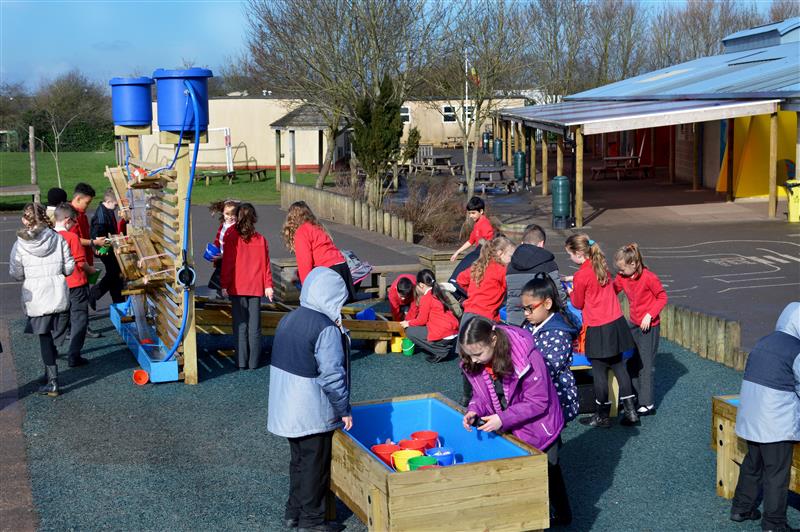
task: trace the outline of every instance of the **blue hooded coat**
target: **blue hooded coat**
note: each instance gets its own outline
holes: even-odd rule
[[[341,418],[350,414],[348,363],[349,340],[345,330],[341,328],[341,310],[348,296],[347,288],[341,276],[330,268],[317,267],[310,272],[302,286],[299,308],[292,311],[280,321],[275,334],[271,361],[267,429],[278,436],[293,438],[332,431],[343,426]]]
[[[736,422],[736,433],[743,439],[759,443],[771,443],[785,441],[800,441],[800,302],[791,302],[782,312],[777,322],[775,331],[761,339],[752,350],[747,360],[740,395],[740,402]]]

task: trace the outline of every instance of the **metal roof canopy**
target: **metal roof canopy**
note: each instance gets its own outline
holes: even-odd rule
[[[316,131],[328,129],[326,118],[320,110],[308,104],[303,104],[282,117],[270,124],[271,129],[284,131],[291,130],[309,130]]]
[[[573,100],[555,104],[501,110],[497,113],[501,119],[522,123],[526,126],[553,132],[562,135],[572,126],[582,126],[583,135],[588,135],[709,121],[766,114],[777,112],[780,99],[769,100],[688,100],[666,101],[660,100],[611,102],[607,101],[587,101]]]

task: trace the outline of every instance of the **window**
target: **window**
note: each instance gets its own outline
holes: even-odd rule
[[[467,122],[467,121],[472,122],[474,121],[474,113],[475,107],[473,106],[466,106],[466,116],[464,121]]]
[[[456,122],[457,120],[455,106],[443,106],[442,110],[443,122]]]
[[[400,110],[401,121],[404,123],[409,123],[410,121],[410,108],[408,107],[401,107]]]

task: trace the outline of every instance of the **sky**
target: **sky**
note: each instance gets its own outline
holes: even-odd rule
[[[89,78],[106,84],[113,77],[126,77],[134,74],[150,76],[156,68],[180,68],[186,60],[195,66],[217,69],[230,57],[237,55],[244,47],[246,24],[242,2],[237,0],[183,1],[177,0],[151,1],[106,0],[102,1],[0,0],[0,79],[4,82],[24,82],[29,89],[35,89],[42,80],[55,77],[77,67]]]

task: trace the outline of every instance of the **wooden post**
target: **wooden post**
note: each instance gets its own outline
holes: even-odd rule
[[[183,367],[184,383],[189,384],[198,384],[198,368],[195,318],[194,289],[190,289],[187,306],[181,310],[188,314],[183,340]],[[177,174],[177,190],[178,224],[180,238],[179,243],[179,250],[184,248],[184,222],[186,197],[188,192],[190,173],[190,162],[189,139],[184,138],[179,148],[178,156],[175,166]],[[193,265],[192,231],[191,224],[188,229],[188,240],[186,244],[186,261],[188,265]],[[176,268],[182,264],[182,257],[175,257]],[[200,142],[200,139],[194,139],[195,142]]]
[[[35,147],[35,135],[33,126],[29,126],[29,154],[30,162],[31,184],[34,185],[38,185],[38,177]],[[36,203],[40,203],[40,194],[34,194],[34,200]]]
[[[556,175],[563,176],[564,148],[564,135],[559,135],[557,138],[557,148]]]
[[[548,133],[546,130],[542,130],[541,156],[542,174],[542,195],[548,195],[548,154],[547,137]]]
[[[700,164],[702,145],[701,147],[701,139],[702,123],[694,123],[693,126],[693,168],[692,191],[698,191],[701,189],[700,182],[701,171]]]
[[[576,178],[575,189],[575,217],[576,227],[583,227],[583,154],[584,140],[582,126],[577,126],[575,130],[576,150],[576,160],[575,174]]]
[[[531,187],[537,186],[536,185],[536,129],[531,129],[530,142],[530,153],[531,151],[530,160],[530,181]]]
[[[669,126],[669,160],[668,181],[670,184],[674,183],[675,179],[675,130],[674,126]]]
[[[377,209],[376,214],[376,232],[380,234],[384,234],[384,211],[381,209]]]
[[[505,147],[505,151],[506,155],[505,164],[508,166],[513,164],[513,156],[511,144],[512,144],[512,131],[511,122],[507,120],[506,125],[506,133],[507,141]]]
[[[735,119],[727,119],[727,139],[726,146],[727,152],[726,193],[726,201],[731,202],[734,200],[734,150],[734,131]]]
[[[527,147],[527,141],[528,129],[526,125],[521,125],[519,129],[520,131],[519,139],[520,141],[520,151],[522,151],[524,155],[524,165],[525,171],[523,176],[522,183],[523,189],[528,181],[529,169],[529,165]]]
[[[774,219],[777,215],[777,154],[778,132],[777,113],[772,113],[770,117],[769,160],[769,185],[768,192],[769,196],[768,203],[768,216]]]
[[[383,234],[388,235],[386,236],[391,236],[391,213],[388,211],[384,211],[383,217],[384,216],[383,224],[384,230]]]
[[[276,191],[280,191],[281,179],[281,132],[278,128],[275,131],[275,183]]]
[[[290,182],[294,185],[296,182],[296,145],[295,130],[290,130]]]
[[[414,244],[414,226],[412,221],[407,220],[405,221],[406,231],[406,242]]]

